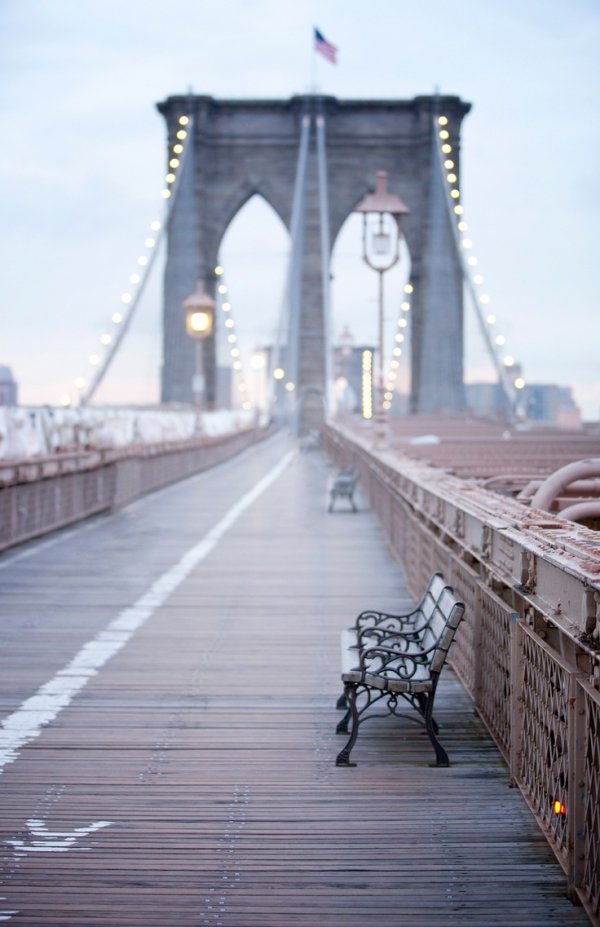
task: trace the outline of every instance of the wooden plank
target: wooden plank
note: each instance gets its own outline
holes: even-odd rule
[[[148,927],[218,925],[237,927],[372,927],[385,919],[391,926],[587,925],[586,914],[566,901],[564,876],[518,792],[509,788],[508,772],[456,678],[449,671],[441,683],[436,714],[453,766],[433,769],[430,743],[415,725],[386,719],[365,725],[355,749],[356,769],[336,769],[335,700],[339,692],[339,631],[364,607],[392,608],[407,600],[400,569],[389,558],[369,512],[327,514],[327,470],[320,456],[302,453],[128,642],[0,776],[1,854],[0,917],[31,927]],[[281,438],[229,463],[134,505],[1,571],[7,641],[0,655],[0,703],[5,715],[33,693],[191,547],[282,454]],[[86,835],[85,829],[98,822],[111,822]]]

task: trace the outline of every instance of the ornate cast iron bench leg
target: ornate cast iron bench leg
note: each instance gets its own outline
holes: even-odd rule
[[[448,755],[436,737],[438,727],[432,716],[434,699],[433,695],[426,697],[426,707],[423,715],[425,723],[425,727],[431,743],[434,749],[436,756],[436,763],[431,765],[443,767],[448,767],[450,764]]]
[[[350,762],[350,754],[355,744],[358,735],[359,721],[358,712],[356,702],[356,687],[351,684],[346,684],[344,694],[348,703],[348,709],[346,715],[339,723],[336,730],[337,733],[347,733],[348,729],[348,721],[351,717],[351,723],[350,736],[348,741],[344,747],[339,753],[336,759],[336,766],[341,766],[352,767],[357,765]]]
[[[351,712],[350,708],[347,704],[346,707],[347,709],[344,716],[338,723],[336,727],[336,734],[349,734],[348,723],[351,717]]]
[[[415,696],[416,699],[424,719],[426,718],[426,714],[428,701],[428,698],[426,694],[420,693]],[[432,715],[431,717],[431,723],[433,730],[436,735],[439,733],[439,729],[438,725]]]

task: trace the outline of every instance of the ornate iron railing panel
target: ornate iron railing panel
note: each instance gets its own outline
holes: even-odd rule
[[[511,674],[511,632],[515,626],[515,620],[518,616],[497,596],[487,586],[481,585],[480,657],[478,665],[478,689],[476,693],[476,703],[480,713],[494,737],[506,759],[510,761],[512,729],[511,711],[513,696]]]
[[[569,789],[569,714],[570,674],[569,669],[550,648],[524,625],[518,624],[518,646],[521,653],[520,691],[518,696],[521,703],[522,721],[519,748],[520,760],[517,772],[519,783],[561,860],[566,865],[568,842],[567,809],[571,808]]]
[[[408,590],[417,599],[434,571],[440,570],[466,605],[466,614],[454,644],[451,662],[506,759],[510,769],[567,874],[569,894],[581,900],[595,925],[600,925],[600,556],[600,542],[593,532],[580,528],[566,530],[564,521],[532,511],[514,501],[417,461],[375,454],[362,441],[344,430],[327,427],[324,431],[325,448],[339,466],[355,466],[361,474],[361,489],[380,521],[390,548],[405,568]]]
[[[588,911],[593,918],[600,920],[600,698],[597,692],[579,680],[579,690],[583,703],[582,716],[585,720],[584,724],[583,775],[579,781],[583,807],[580,821],[575,821],[573,840],[575,860],[575,871],[572,878],[577,885],[580,877],[584,903]]]
[[[465,614],[456,635],[450,662],[478,706],[478,657],[481,637],[480,592],[480,580],[478,574],[465,563],[450,555],[445,566],[441,564],[438,567],[451,585],[458,600],[466,604]]]

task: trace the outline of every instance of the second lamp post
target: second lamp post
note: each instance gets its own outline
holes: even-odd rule
[[[205,379],[203,369],[203,354],[204,346],[202,342],[213,333],[215,302],[206,292],[202,281],[198,281],[195,292],[183,302],[183,307],[186,313],[186,333],[196,341],[195,348],[194,372],[192,380],[192,393],[195,406],[200,410],[205,387]]]
[[[384,448],[387,443],[387,415],[383,404],[385,387],[384,368],[384,308],[383,275],[400,261],[400,243],[402,235],[400,224],[402,216],[411,212],[399,197],[387,190],[387,171],[378,171],[376,175],[376,186],[375,191],[364,196],[353,211],[363,215],[363,235],[362,242],[364,263],[379,273],[378,310],[378,361],[374,423],[374,447]]]

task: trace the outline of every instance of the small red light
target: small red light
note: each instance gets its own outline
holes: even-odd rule
[[[558,815],[566,815],[566,811],[567,811],[566,807],[563,803],[556,799],[553,804],[553,812]]]

